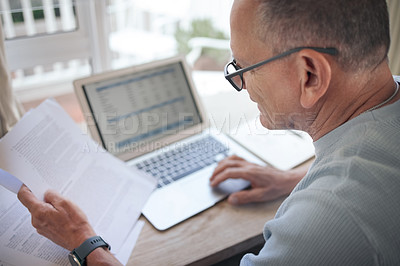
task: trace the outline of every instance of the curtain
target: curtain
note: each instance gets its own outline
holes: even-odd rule
[[[396,75],[400,75],[400,0],[387,0],[388,7],[390,20],[391,41],[391,45],[388,56],[389,56],[389,64],[392,74]]]
[[[0,138],[5,135],[18,120],[21,116],[23,112],[22,106],[17,100],[14,95],[12,90],[10,77],[9,73],[7,69],[4,46],[4,40],[3,29],[1,19],[0,22]]]

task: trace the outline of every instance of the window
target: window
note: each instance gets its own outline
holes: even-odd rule
[[[213,47],[219,50],[225,50],[224,65],[229,58],[229,16],[232,0],[175,0],[172,5],[170,1],[158,0],[107,0],[108,16],[110,26],[109,39],[109,48],[113,55],[112,67],[116,68],[171,56],[179,53],[188,54],[192,52],[187,58],[190,63],[194,64],[202,52],[206,51]],[[191,40],[196,37],[204,37],[202,39]],[[220,42],[216,38],[225,40]]]
[[[215,69],[222,70],[223,66],[230,57],[228,36],[229,28],[229,14],[232,0],[175,0],[172,5],[170,1],[158,0],[0,0],[0,13],[6,40],[5,44],[8,63],[13,79],[13,86],[20,99],[24,102],[72,92],[72,80],[92,73],[119,68],[172,56],[178,53],[188,54],[188,61],[199,69]]]
[[[97,35],[93,34],[97,25],[92,22],[92,1],[53,0],[1,0],[1,16],[6,39],[5,44],[9,68],[12,72],[13,86],[17,91],[41,88],[59,87],[64,82],[69,82],[73,79],[83,75],[87,75],[94,71],[101,71],[103,57],[98,56],[100,45],[94,45]]]

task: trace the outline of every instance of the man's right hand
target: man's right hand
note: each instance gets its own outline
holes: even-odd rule
[[[286,171],[279,170],[268,166],[261,166],[247,161],[240,157],[234,155],[224,159],[219,163],[210,179],[211,186],[215,187],[225,180],[232,178],[239,178],[247,180],[251,183],[251,187],[249,190],[245,190],[233,193],[228,197],[228,202],[238,205],[253,202],[260,202],[273,200],[285,195],[288,195],[307,172],[309,167],[309,163],[303,166],[292,170]]]

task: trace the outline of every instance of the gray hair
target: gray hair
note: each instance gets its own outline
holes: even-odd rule
[[[261,40],[270,45],[276,54],[288,49],[300,46],[334,47],[338,49],[337,61],[344,70],[360,70],[374,67],[387,58],[390,42],[389,21],[386,0],[258,0],[257,20],[258,24],[257,33]]]

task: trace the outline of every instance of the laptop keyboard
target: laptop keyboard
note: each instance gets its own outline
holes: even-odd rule
[[[135,164],[137,168],[154,176],[158,181],[158,188],[162,187],[171,183],[214,163],[227,156],[229,148],[211,136],[207,136],[194,142],[189,143],[177,148],[163,153]]]

